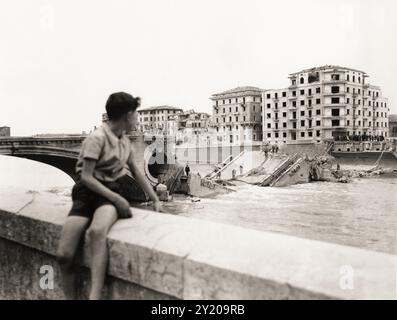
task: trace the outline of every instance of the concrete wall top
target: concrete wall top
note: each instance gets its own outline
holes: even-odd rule
[[[326,298],[349,299],[396,299],[396,256],[378,252],[368,251],[356,248],[272,233],[246,229],[229,225],[132,208],[134,215],[133,219],[117,221],[107,237],[110,252],[109,275],[182,299],[297,299]],[[55,255],[61,228],[71,204],[69,197],[47,192],[38,192],[14,188],[0,187],[0,237]],[[345,288],[342,281],[350,274],[353,278],[353,288]],[[86,266],[89,260],[88,250],[84,250],[82,262]]]

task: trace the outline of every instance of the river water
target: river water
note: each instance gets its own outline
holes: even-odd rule
[[[389,174],[375,177],[356,179],[348,184],[321,182],[304,184],[280,188],[262,187],[242,184],[235,187],[235,192],[211,198],[196,199],[178,195],[174,196],[174,201],[165,204],[165,208],[173,214],[240,226],[246,228],[281,233],[306,238],[353,246],[388,253],[397,254],[397,207],[396,203],[397,189],[397,174]],[[55,190],[69,192],[73,184],[72,179],[59,170],[44,164],[24,159],[0,156],[0,181],[2,185],[19,186],[36,190]]]

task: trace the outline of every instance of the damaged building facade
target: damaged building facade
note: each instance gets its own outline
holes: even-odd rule
[[[293,141],[299,141],[318,142],[339,137],[343,139],[348,136],[363,135],[388,137],[388,116],[389,110],[387,98],[382,97],[381,87],[370,85],[367,80],[368,76],[365,72],[345,67],[327,65],[289,74],[290,86],[284,89],[266,90],[262,91],[262,106],[263,110],[262,119],[264,142],[281,144]]]

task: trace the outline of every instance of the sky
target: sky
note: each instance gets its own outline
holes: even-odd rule
[[[131,1],[69,0],[0,0],[0,126],[10,126],[12,135],[19,136],[47,133],[81,133],[101,124],[101,118],[108,94],[118,91],[125,91],[142,98],[142,107],[168,105],[212,113],[210,95],[239,86],[256,86],[264,89],[288,87],[288,74],[312,67],[331,64],[363,70],[370,75],[369,82],[381,86],[384,96],[389,98],[390,113],[397,113],[397,88],[395,76],[397,71],[397,0],[279,0],[275,1],[261,0],[156,0]]]

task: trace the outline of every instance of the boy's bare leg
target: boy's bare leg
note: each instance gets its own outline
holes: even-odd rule
[[[60,240],[57,252],[57,257],[60,265],[61,275],[61,285],[65,295],[66,299],[76,299],[75,280],[75,275],[73,271],[73,266],[74,258],[83,234],[89,223],[89,218],[78,216],[69,216],[63,226]]]
[[[104,205],[100,207],[95,211],[92,223],[87,231],[88,240],[91,253],[91,287],[89,299],[92,300],[100,300],[105,278],[108,260],[107,235],[111,227],[116,221],[118,217],[117,211],[114,206],[109,204],[110,205]]]

